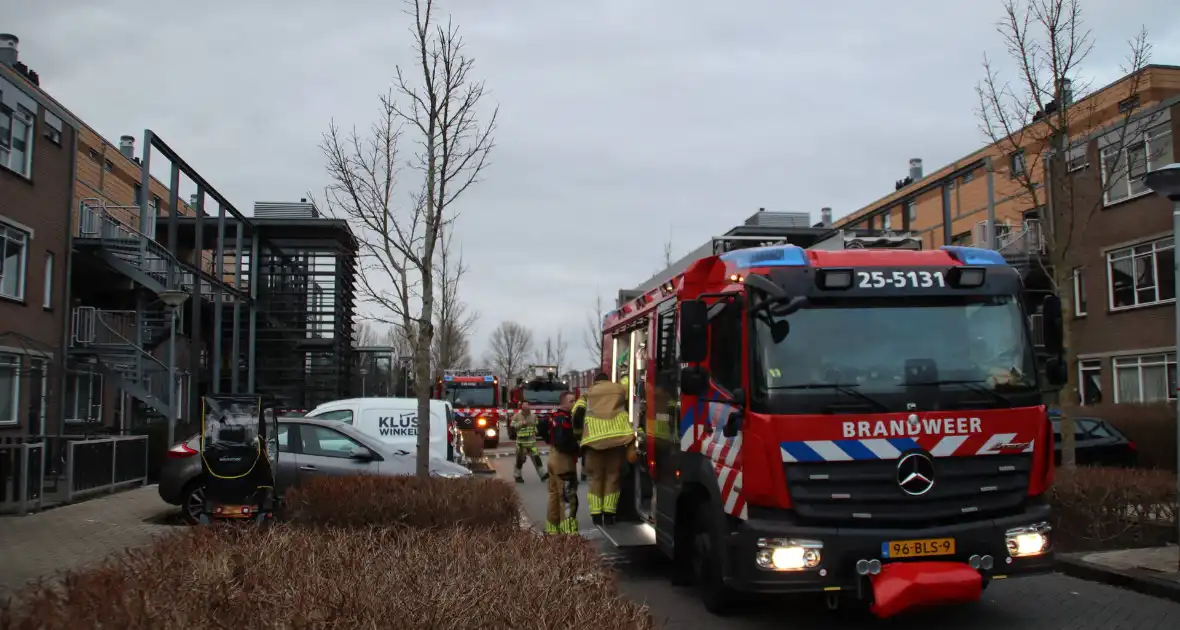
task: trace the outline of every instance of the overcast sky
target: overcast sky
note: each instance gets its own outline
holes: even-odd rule
[[[844,215],[892,191],[911,157],[924,158],[927,173],[983,144],[974,111],[982,54],[1004,55],[994,24],[1002,12],[999,0],[936,0],[805,2],[790,0],[579,0],[439,0],[462,28],[477,74],[491,91],[487,105],[501,107],[497,145],[484,182],[461,198],[458,233],[472,270],[463,289],[466,300],[482,315],[474,343],[478,358],[493,327],[509,318],[533,327],[539,341],[561,329],[570,340],[573,368],[593,365],[582,344],[585,317],[599,293],[612,304],[617,289],[637,285],[662,266],[663,242],[671,235],[676,258],[759,209],[818,212],[825,205]],[[20,58],[41,74],[41,86],[112,141],[151,127],[243,211],[257,200],[296,200],[327,182],[318,143],[330,120],[364,126],[377,114],[377,94],[388,89],[396,64],[412,63],[407,18],[396,1],[209,0],[199,3],[153,0],[5,0],[1,29],[21,37]],[[1172,0],[1092,0],[1085,3],[1098,46],[1085,69],[1098,86],[1118,77],[1128,40],[1145,21],[1155,46],[1154,63],[1180,64],[1180,26]]]

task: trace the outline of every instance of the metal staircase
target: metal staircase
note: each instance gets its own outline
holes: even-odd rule
[[[72,318],[72,332],[70,342],[72,353],[81,363],[88,363],[107,378],[114,380],[124,391],[143,402],[164,416],[171,417],[170,392],[174,392],[179,379],[173,382],[166,365],[142,347],[152,330],[137,322],[140,314],[135,311],[104,310],[85,306],[74,307]]]

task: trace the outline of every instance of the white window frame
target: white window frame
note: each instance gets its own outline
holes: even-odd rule
[[[68,376],[69,381],[62,399],[63,405],[62,414],[64,422],[86,424],[102,422],[102,408],[104,388],[105,383],[102,374],[97,372],[73,371]],[[86,414],[92,414],[95,416],[86,418],[70,417],[78,415],[80,409],[79,404],[83,391],[85,392],[86,402],[84,409]],[[71,391],[72,383],[73,400],[69,400]],[[93,399],[97,389],[98,401]],[[86,386],[85,391],[82,384]]]
[[[905,210],[909,218],[911,224],[917,220],[917,216],[916,201],[913,199],[911,199],[906,202],[905,206]]]
[[[0,137],[0,166],[31,180],[32,157],[34,146],[34,140],[33,136],[35,128],[36,114],[18,104],[15,109],[0,103],[0,116],[9,118],[9,129],[7,137]],[[12,164],[13,157],[12,148],[17,133],[16,126],[18,122],[24,125],[25,129],[24,134],[25,147],[23,164]]]
[[[45,260],[43,300],[42,307],[46,310],[51,310],[53,307],[54,278],[55,264],[55,255],[51,252],[46,252]]]
[[[11,295],[0,291],[0,297],[8,298],[14,300],[23,301],[25,297],[27,274],[29,245],[31,241],[30,233],[0,221],[0,279],[12,273],[17,274],[16,294]],[[10,240],[17,240],[21,242],[22,246],[21,254],[18,260],[17,270],[13,271],[5,265],[7,246]],[[0,288],[4,283],[0,281]]]
[[[1101,359],[1084,359],[1078,361],[1077,367],[1078,371],[1078,386],[1079,406],[1086,406],[1084,391],[1085,377],[1088,372],[1098,372],[1099,393],[1102,394],[1101,382],[1101,378],[1103,363]],[[1117,389],[1117,381],[1115,384]]]
[[[1153,193],[1142,182],[1146,174],[1154,171],[1153,164],[1158,168],[1174,161],[1172,155],[1153,155],[1153,152],[1159,152],[1158,148],[1153,149],[1152,143],[1161,144],[1164,138],[1171,139],[1171,121],[1167,120],[1143,131],[1136,140],[1127,142],[1121,147],[1117,145],[1105,148],[1100,153],[1100,161],[1102,176],[1104,206],[1111,206]],[[1146,162],[1143,176],[1132,179],[1129,172],[1128,150],[1143,147]],[[1119,186],[1125,187],[1126,196],[1111,200],[1111,193]],[[1108,183],[1111,176],[1122,179],[1112,184]],[[1141,184],[1142,189],[1136,192],[1132,186],[1136,183]],[[1109,165],[1112,158],[1116,161],[1113,168]]]
[[[1085,293],[1085,282],[1084,273],[1081,268],[1075,268],[1072,279],[1073,287],[1074,317],[1079,318],[1087,316],[1088,299],[1084,300],[1083,297]]]
[[[1025,152],[1022,148],[1010,154],[1009,161],[1010,175],[1014,178],[1025,174],[1027,168]]]
[[[892,212],[886,212],[883,216],[883,230],[888,231],[892,230]]]
[[[1159,279],[1160,266],[1158,256],[1161,251],[1172,250],[1175,257],[1175,247],[1171,236],[1162,238],[1108,251],[1106,255],[1106,274],[1108,302],[1108,307],[1111,312],[1141,308],[1163,304],[1171,304],[1176,302],[1175,297],[1164,299],[1158,299],[1160,286]],[[1113,271],[1113,265],[1117,260],[1136,259],[1135,249],[1149,245],[1153,248],[1150,254],[1153,266],[1153,275],[1155,286],[1156,299],[1151,301],[1139,302],[1138,290],[1135,289],[1135,303],[1130,305],[1116,306],[1114,300]],[[1159,245],[1169,241],[1167,245]],[[1134,271],[1134,262],[1131,269]]]
[[[45,124],[44,137],[56,145],[60,146],[62,141],[64,129],[64,121],[51,112],[46,110],[44,113],[44,118]]]
[[[1160,400],[1143,400],[1143,367],[1150,367],[1165,366],[1165,386],[1167,390],[1167,400],[1176,400],[1176,390],[1174,386],[1168,386],[1167,381],[1168,366],[1176,370],[1176,352],[1144,354],[1114,357],[1112,361],[1112,380],[1114,391],[1114,403],[1145,403],[1164,402]],[[1132,370],[1137,370],[1138,394],[1137,400],[1125,401],[1120,399],[1119,374],[1120,370]]]
[[[11,374],[11,382],[8,386],[11,388],[12,408],[8,410],[0,409],[0,426],[9,426],[18,425],[20,421],[20,392],[21,354],[0,353],[0,371]]]

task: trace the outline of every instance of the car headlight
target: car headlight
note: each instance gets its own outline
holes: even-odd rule
[[[1010,557],[1015,558],[1042,555],[1048,550],[1050,543],[1049,535],[1051,528],[1050,523],[1044,522],[1022,527],[1009,529],[1005,534],[1006,544]]]

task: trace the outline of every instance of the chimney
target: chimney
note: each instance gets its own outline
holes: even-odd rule
[[[909,160],[909,176],[912,181],[917,182],[923,178],[923,166],[921,158],[913,158]]]
[[[0,33],[0,62],[10,67],[14,67],[18,61],[18,50],[19,38],[14,35],[6,33]]]
[[[134,159],[134,137],[129,135],[123,135],[120,139],[120,152],[129,159]]]
[[[1059,90],[1061,97],[1061,102],[1066,106],[1070,106],[1073,102],[1072,81],[1066,77],[1059,80]]]
[[[832,208],[828,207],[821,208],[821,223],[823,227],[830,227],[832,224]]]

